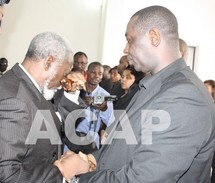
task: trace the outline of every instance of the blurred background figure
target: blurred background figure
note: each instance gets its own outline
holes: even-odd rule
[[[214,101],[215,99],[215,81],[213,80],[205,80],[204,83],[208,90],[208,91],[211,95],[212,97]]]
[[[186,61],[187,61],[188,55],[188,48],[187,44],[183,39],[179,38],[179,47],[181,55],[182,58]]]
[[[122,74],[124,70],[129,64],[127,57],[127,55],[124,55],[120,58],[119,63],[119,64],[117,68],[120,75],[122,75]]]
[[[3,74],[3,71],[4,73],[7,69],[8,65],[8,60],[7,59],[3,57],[4,58],[0,58],[0,78]]]
[[[111,79],[111,75],[110,73],[111,67],[108,65],[103,65],[104,71],[102,80],[99,84],[100,86],[108,92],[110,93],[112,86],[113,88],[113,83]]]
[[[0,0],[0,32],[1,34],[1,29],[2,21],[4,14],[3,15],[4,9],[4,4],[7,4],[11,1],[9,0]]]
[[[119,98],[121,97],[121,96],[124,92],[122,88],[121,87],[121,76],[118,71],[118,66],[114,66],[116,67],[111,68],[110,73],[110,77],[113,84],[113,85],[110,92],[111,95],[116,95],[118,99]]]
[[[84,76],[86,80],[87,75],[86,70],[88,62],[88,58],[86,54],[87,53],[85,53],[81,51],[80,51],[76,53],[75,52],[74,58],[73,67],[72,71],[78,71],[82,73]]]

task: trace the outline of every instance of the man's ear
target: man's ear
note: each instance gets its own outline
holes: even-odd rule
[[[44,61],[44,69],[45,71],[50,70],[48,69],[52,66],[51,65],[53,62],[54,61],[53,56],[47,56]]]
[[[150,41],[151,39],[151,44],[156,47],[160,44],[160,33],[158,29],[154,28],[153,28],[149,31]]]

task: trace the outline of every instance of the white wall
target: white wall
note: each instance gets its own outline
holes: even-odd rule
[[[99,54],[98,50],[100,41],[99,41],[101,8],[98,3],[89,5],[90,0],[11,0],[9,4],[5,6],[5,10],[3,24],[3,31],[0,37],[0,57],[6,57],[9,61],[9,68],[13,66],[17,62],[22,62],[30,42],[33,37],[40,32],[49,31],[55,32],[64,36],[70,41],[74,52],[81,50],[87,53],[90,62],[98,59]]]
[[[117,65],[119,59],[123,53],[123,51],[126,41],[124,36],[127,23],[130,17],[138,10],[151,5],[161,5],[166,7],[170,9],[176,16],[178,20],[179,26],[179,31],[180,37],[186,41],[188,45],[193,46],[198,46],[199,50],[198,65],[196,65],[195,70],[197,74],[202,80],[209,79],[215,79],[215,62],[214,53],[215,49],[214,45],[215,41],[215,0],[180,0],[182,1],[174,0],[107,0],[107,9],[106,26],[104,37],[104,45],[103,56],[102,60],[106,63],[111,63],[112,66]]]
[[[45,31],[53,31],[63,35],[68,38],[73,46],[74,52],[81,50],[87,53],[90,62],[97,60],[109,65],[114,66],[118,64],[119,59],[123,54],[123,50],[126,42],[124,34],[129,18],[138,10],[147,6],[156,4],[165,6],[171,10],[178,17],[180,37],[186,41],[191,46],[199,46],[199,52],[198,63],[194,70],[202,80],[209,79],[215,79],[215,74],[214,70],[215,66],[214,54],[215,32],[215,1],[213,0],[160,0],[103,0],[103,7],[98,6],[101,0],[16,0],[12,0],[9,4],[5,6],[5,15],[3,23],[3,32],[0,38],[0,57],[6,57],[9,61],[9,69],[14,63],[22,61],[28,47],[30,41],[35,34]]]

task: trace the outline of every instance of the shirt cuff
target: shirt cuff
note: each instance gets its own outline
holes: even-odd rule
[[[65,97],[71,101],[77,104],[78,106],[79,104],[78,100],[80,92],[78,89],[74,94],[72,93],[67,93],[65,90],[64,93]]]

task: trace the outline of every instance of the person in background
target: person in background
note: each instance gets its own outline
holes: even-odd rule
[[[144,73],[141,71],[136,71],[133,65],[129,65],[128,67],[124,69],[123,74],[122,72],[121,86],[124,91],[124,93],[119,99],[114,102],[114,109],[126,109],[126,108],[131,100],[132,98],[139,89],[139,81],[144,78]]]
[[[113,86],[110,93],[112,94],[110,95],[116,95],[118,99],[119,97],[120,99],[121,95],[123,95],[124,92],[121,86],[121,77],[124,70],[129,64],[127,57],[127,55],[123,55],[123,57],[122,55],[119,61],[119,64],[111,69],[110,71],[111,75],[111,79],[113,83]]]
[[[0,35],[2,31],[1,27],[2,29],[2,21],[4,14],[4,4],[7,4],[11,1],[9,0],[0,0]]]
[[[99,100],[105,97],[111,95],[105,90],[99,86],[103,76],[103,66],[98,62],[91,62],[88,67],[87,72],[87,79],[85,84],[86,90],[80,90],[80,96],[85,103],[86,107],[84,111],[84,115],[80,116],[80,118],[77,118],[76,125],[76,132],[78,136],[83,137],[88,135],[92,137],[87,145],[82,145],[66,142],[69,149],[75,152],[81,151],[87,153],[95,151],[99,149],[101,144],[100,143],[100,131],[103,131],[107,127],[111,125],[114,120],[113,109],[113,105],[112,101]],[[97,118],[95,120],[90,118],[92,114]],[[73,138],[67,137],[69,140]]]
[[[74,59],[72,71],[77,71],[81,72],[84,76],[85,80],[87,76],[87,74],[86,70],[88,62],[88,58],[86,54],[86,53],[79,51],[78,53],[77,51],[74,55]]]
[[[97,164],[96,171],[84,174],[79,174],[79,169],[72,164],[78,161],[75,154],[68,155],[66,159],[58,159],[55,164],[63,174],[66,180],[71,180],[78,175],[79,183],[116,183],[120,182],[127,183],[204,183],[210,183],[211,164],[214,153],[215,141],[215,114],[213,101],[202,81],[197,76],[186,64],[179,50],[179,44],[178,23],[174,14],[168,9],[162,6],[154,5],[142,9],[136,12],[129,20],[125,34],[127,41],[124,51],[128,56],[129,62],[134,65],[135,69],[149,74],[142,79],[139,84],[140,88],[136,93],[127,107],[125,112],[118,118],[118,122],[115,128],[107,140],[106,145],[102,146],[101,150],[93,154]],[[86,164],[91,164],[87,160]],[[84,172],[88,172],[87,168]]]
[[[7,59],[3,57],[4,58],[0,58],[0,78],[7,69],[8,65],[8,60]]]
[[[205,80],[204,83],[208,91],[211,95],[213,99],[214,101],[215,99],[215,81],[213,80]]]
[[[113,86],[113,83],[111,79],[109,78],[111,77],[110,73],[111,67],[108,65],[103,65],[104,71],[102,81],[98,84],[108,92],[110,93]]]
[[[179,47],[182,59],[183,58],[186,62],[188,58],[188,48],[187,44],[183,39],[179,38]]]
[[[118,71],[118,72],[121,76],[122,74],[122,73],[124,70],[129,64],[127,57],[127,55],[124,55],[120,58],[119,63],[117,67]]]
[[[214,101],[214,105],[215,103],[215,81],[210,79],[209,80],[205,80],[204,82],[204,86],[205,85],[207,89]],[[215,181],[215,153],[214,155],[212,165],[212,170],[211,179],[211,183],[214,183]]]
[[[110,78],[113,84],[113,85],[110,92],[111,95],[116,95],[118,99],[119,98],[121,97],[121,96],[124,92],[121,86],[121,76],[118,71],[118,66],[116,66],[110,69]]]
[[[122,74],[121,83],[121,87],[124,92],[117,100],[113,101],[114,109],[114,110],[116,114],[115,116],[117,116],[118,109],[119,110],[125,110],[128,105],[135,94],[139,89],[139,81],[146,75],[141,71],[136,71],[133,65],[128,65],[127,68],[125,68]],[[102,144],[105,144],[105,142],[107,138],[108,135],[112,129],[113,124],[111,127],[106,129],[103,133],[102,135],[103,135],[101,139],[102,139]]]
[[[15,182],[20,183],[28,182],[31,183],[49,183],[47,182],[56,183],[62,182],[63,178],[62,175],[53,163],[60,157],[62,152],[60,132],[61,124],[49,100],[54,96],[56,90],[60,85],[60,81],[71,71],[73,54],[69,45],[61,36],[51,32],[44,32],[37,35],[32,39],[22,64],[16,64],[0,78],[0,153],[0,182],[9,183]]]

